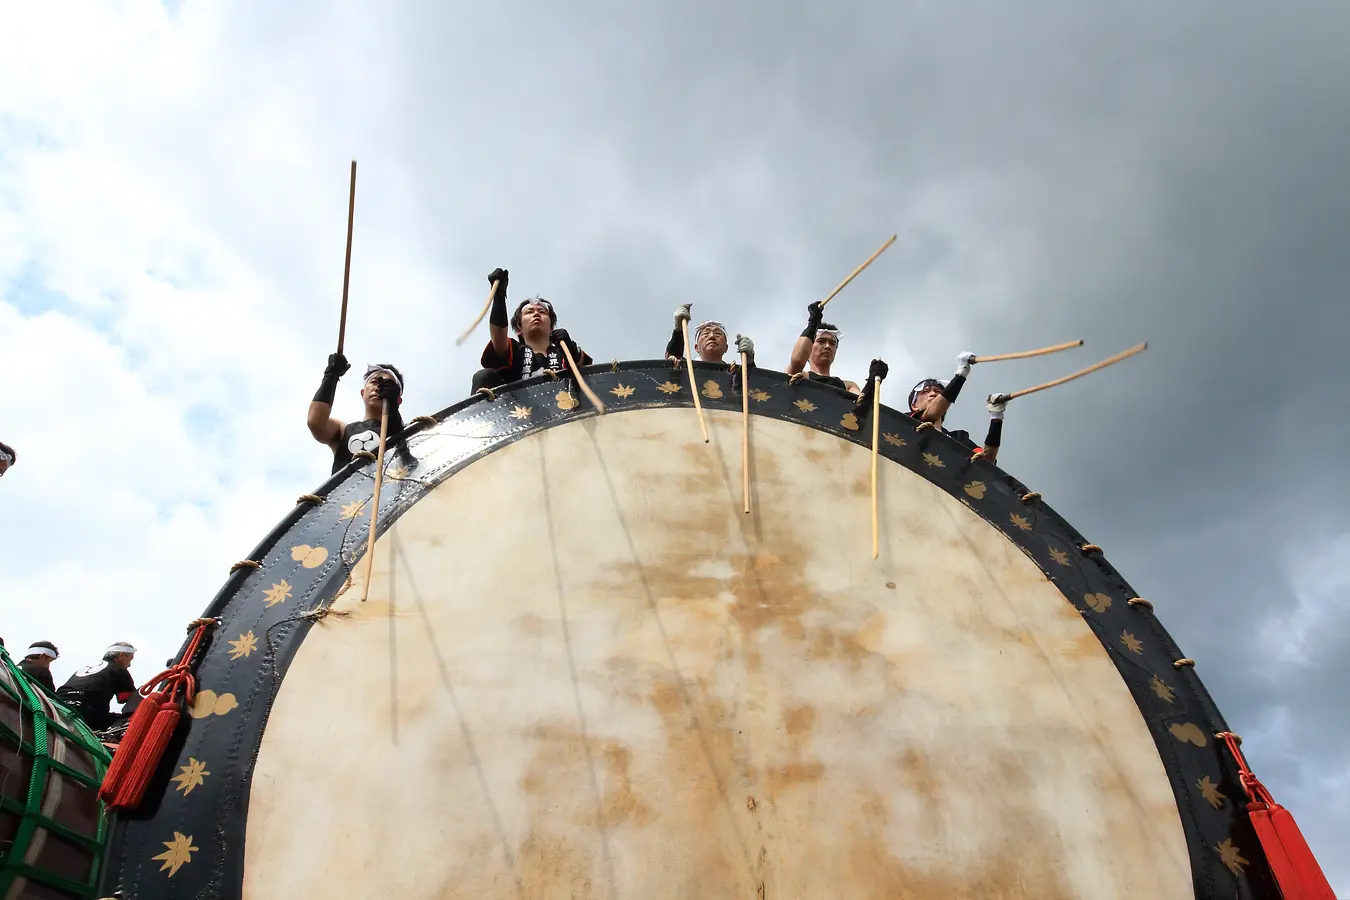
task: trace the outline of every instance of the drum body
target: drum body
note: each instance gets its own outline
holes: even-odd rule
[[[358,460],[297,507],[207,610],[222,619],[203,658],[191,727],[162,775],[163,794],[119,826],[104,886],[142,898],[311,896],[437,898],[780,897],[1277,898],[1239,803],[1234,769],[1212,736],[1226,726],[1152,611],[1088,543],[1024,486],[905,416],[883,409],[878,477],[880,555],[871,558],[870,424],[842,391],[752,372],[750,420],[724,367],[696,368],[711,440],[704,443],[685,379],[662,363],[631,363],[590,373],[611,409],[598,417],[564,384],[540,380],[448,409],[411,439],[415,468],[389,458],[369,584],[365,557],[374,466]],[[742,512],[742,442],[748,432],[752,513]]]
[[[93,897],[101,865],[106,837],[106,820],[98,789],[111,755],[76,715],[54,701],[43,689],[26,678],[4,650],[0,648],[0,848],[0,897],[4,900],[51,900]]]

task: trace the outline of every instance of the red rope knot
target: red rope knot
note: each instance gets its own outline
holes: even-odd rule
[[[230,568],[230,574],[245,568],[257,569],[261,568],[261,563],[255,560],[247,559],[234,563]]]
[[[1183,658],[1173,662],[1173,667],[1179,670],[1185,667],[1195,667],[1195,660],[1188,658]]]
[[[1041,499],[1041,494],[1037,492],[1028,492],[1021,497],[1021,501],[1025,504],[1030,504],[1033,500]]]
[[[1079,546],[1080,551],[1084,553],[1092,552],[1094,551],[1100,553],[1102,552],[1101,546],[1089,543],[1084,543]]]
[[[918,424],[915,428],[915,432],[918,433],[934,429],[934,425],[932,422],[924,421]]]
[[[310,493],[312,494],[304,494],[298,497],[295,504],[307,503],[320,504],[324,503],[324,498],[319,495]]]
[[[1153,610],[1153,604],[1149,601],[1143,598],[1136,597],[1127,600],[1127,604],[1131,606],[1141,606],[1151,611]]]

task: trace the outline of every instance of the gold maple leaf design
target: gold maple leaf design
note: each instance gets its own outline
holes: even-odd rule
[[[906,442],[896,434],[888,433],[883,433],[882,436],[885,441],[895,446],[901,447],[906,446]]]
[[[1121,639],[1121,643],[1131,652],[1137,654],[1142,654],[1142,642],[1128,631],[1123,631]]]
[[[1219,790],[1217,785],[1213,782],[1209,776],[1205,776],[1197,781],[1197,786],[1201,792],[1205,800],[1211,804],[1215,809],[1221,809],[1225,795]]]
[[[343,520],[352,519],[359,515],[366,501],[364,500],[358,500],[342,506],[341,519]]]
[[[681,385],[670,381],[668,381],[658,386],[658,390],[667,394],[673,394],[678,393],[681,389]]]
[[[1058,564],[1066,567],[1070,566],[1069,555],[1064,551],[1053,547],[1049,552],[1052,559]]]
[[[944,468],[945,465],[937,454],[926,452],[923,455],[925,461],[929,466],[939,468]]]
[[[409,470],[405,465],[399,464],[388,470],[387,475],[391,480],[401,480],[409,474]]]
[[[181,791],[185,796],[191,793],[193,789],[203,783],[205,777],[211,774],[206,768],[204,763],[190,756],[188,765],[180,767],[180,774],[174,776],[171,780],[178,783],[177,790]]]
[[[763,402],[769,400],[771,395],[767,392],[762,390],[754,390],[749,393],[751,398],[758,402]]]
[[[233,661],[248,656],[256,649],[257,641],[255,634],[251,631],[246,634],[241,634],[237,640],[232,640],[228,642],[232,648],[230,652],[230,657]]]
[[[1151,687],[1154,693],[1161,699],[1170,704],[1173,699],[1173,690],[1167,685],[1156,675],[1152,679]]]
[[[1111,598],[1107,595],[1099,593],[1089,593],[1084,595],[1084,599],[1086,603],[1090,608],[1099,613],[1104,613],[1111,605]]]
[[[1029,520],[1015,513],[1010,514],[1010,519],[1015,526],[1024,531],[1028,531],[1033,530]]]
[[[264,592],[268,607],[276,605],[289,599],[292,589],[287,580],[283,580],[280,582],[272,585],[272,587]]]
[[[532,409],[522,405],[515,405],[510,412],[511,417],[518,420],[523,420],[529,418],[532,413]]]
[[[1224,865],[1235,875],[1242,875],[1244,867],[1250,862],[1241,856],[1239,849],[1234,845],[1231,838],[1227,838],[1213,847],[1219,854]]]
[[[619,384],[609,392],[620,399],[625,399],[631,396],[635,391],[634,387],[622,384]]]
[[[807,399],[803,398],[793,402],[795,406],[803,412],[810,412],[814,411],[818,408]]]
[[[163,853],[153,857],[153,861],[163,861],[160,871],[169,870],[169,877],[173,877],[182,866],[190,862],[190,854],[200,849],[192,844],[192,838],[174,831],[174,839],[169,842],[163,842],[167,850]]]

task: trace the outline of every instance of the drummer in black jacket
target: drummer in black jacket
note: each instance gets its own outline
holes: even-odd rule
[[[472,378],[472,391],[494,388],[540,374],[546,369],[561,373],[571,368],[562,349],[565,343],[578,367],[588,366],[594,361],[571,338],[566,330],[556,328],[557,316],[552,304],[541,297],[531,297],[521,302],[508,322],[505,303],[510,273],[498,267],[488,276],[489,284],[498,283],[489,318],[490,339],[481,356],[482,368]],[[508,324],[518,337],[512,338],[508,332]]]
[[[108,647],[101,664],[80,669],[56,692],[59,699],[75,710],[92,730],[103,731],[129,717],[141,699],[129,670],[136,651],[136,647],[124,642],[119,642]],[[122,713],[111,712],[108,705],[114,700],[124,704]]]
[[[805,371],[807,379],[821,382],[857,394],[861,393],[856,383],[839,378],[829,373],[836,354],[840,333],[834,326],[823,322],[823,308],[818,301],[808,305],[808,324],[794,345],[787,372],[790,376]]]
[[[28,648],[24,657],[19,663],[19,667],[30,679],[43,685],[49,691],[55,693],[56,689],[50,669],[51,662],[59,657],[59,651],[53,643],[39,640],[35,642]]]
[[[957,356],[958,367],[952,378],[947,383],[935,378],[926,378],[913,387],[909,396],[910,416],[931,423],[971,451],[981,451],[983,460],[996,465],[1002,434],[1003,417],[1009,397],[1005,394],[991,394],[987,399],[987,408],[990,414],[989,428],[983,446],[977,445],[970,437],[968,432],[961,430],[949,431],[944,428],[945,415],[957,399],[976,359],[976,355],[966,350]]]

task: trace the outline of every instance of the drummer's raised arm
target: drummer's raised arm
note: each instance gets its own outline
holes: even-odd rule
[[[990,414],[990,424],[984,444],[982,458],[992,465],[996,465],[1001,441],[1004,414],[1007,404],[1011,398],[1006,394],[990,394],[986,404]]]
[[[501,359],[510,359],[510,335],[508,329],[509,322],[506,309],[507,291],[509,280],[509,271],[497,267],[488,277],[490,284],[499,283],[493,299],[489,321],[490,340],[494,353]]]
[[[322,382],[309,407],[306,424],[315,440],[326,445],[332,446],[342,434],[344,423],[332,417],[331,413],[338,381],[350,368],[350,364],[341,353],[330,354]]]
[[[803,371],[810,357],[817,332],[823,322],[823,309],[818,301],[808,304],[808,324],[794,344],[787,370],[787,374],[792,375]]]

